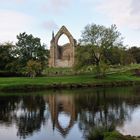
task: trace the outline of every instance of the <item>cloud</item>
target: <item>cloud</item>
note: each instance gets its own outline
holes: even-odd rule
[[[139,0],[102,0],[100,4],[97,6],[97,10],[99,11],[106,16],[108,17],[106,18],[110,18],[113,22],[114,23],[121,27],[127,26],[128,27],[134,29],[140,29],[140,5]]]
[[[51,31],[56,30],[59,28],[57,24],[52,20],[48,21],[47,21],[43,23],[43,27],[46,29]]]
[[[4,42],[7,41],[15,41],[16,39],[16,35],[20,33],[21,32],[28,30],[28,28],[32,20],[32,17],[26,15],[22,13],[17,12],[8,10],[0,10],[0,20],[1,18],[0,27],[0,41]]]
[[[60,12],[64,10],[62,9],[66,9],[70,4],[72,0],[48,0],[47,4],[43,5],[43,9],[46,11],[54,12],[55,14]]]

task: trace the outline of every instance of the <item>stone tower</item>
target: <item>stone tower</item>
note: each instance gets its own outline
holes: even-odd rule
[[[56,35],[54,37],[54,33],[52,33],[52,39],[50,43],[51,44],[50,49],[50,53],[49,66],[52,67],[73,67],[75,60],[75,48],[77,44],[76,45],[76,41],[68,30],[65,26],[62,26]],[[61,46],[59,45],[58,44],[59,38],[64,34],[68,37],[69,41],[69,43],[67,43]]]

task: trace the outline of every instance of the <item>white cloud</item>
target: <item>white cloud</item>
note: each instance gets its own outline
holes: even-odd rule
[[[111,18],[114,24],[116,24],[121,27],[127,26],[128,27],[134,29],[140,29],[140,5],[139,0],[102,0],[100,4],[99,6],[98,4],[97,10],[101,12],[103,14],[107,16],[107,18]]]
[[[28,28],[32,20],[32,17],[25,15],[25,14],[13,11],[4,10],[0,10],[0,20],[1,18],[0,25],[0,41],[4,42],[7,41],[15,41],[16,39],[16,35],[20,33],[21,32],[28,30]]]
[[[43,27],[48,30],[52,31],[53,30],[57,30],[59,28],[57,24],[52,20],[48,20],[50,21],[46,21],[43,23]]]

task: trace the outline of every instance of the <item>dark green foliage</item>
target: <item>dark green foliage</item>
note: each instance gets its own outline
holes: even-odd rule
[[[104,53],[105,61],[107,61],[112,65],[116,65],[121,64],[121,49],[118,47],[112,47],[112,48],[108,50],[104,50]]]
[[[109,62],[109,64],[114,65],[127,65],[133,63],[135,63],[135,60],[132,54],[124,47],[112,47],[111,49],[107,50],[104,51],[104,57],[106,62]]]
[[[104,140],[104,131],[106,131],[102,128],[98,128],[100,129],[95,129],[89,133],[88,137],[86,138],[89,140]]]
[[[16,44],[16,48],[17,56],[18,56],[21,67],[25,67],[26,66],[28,61],[31,60],[36,60],[41,63],[42,68],[43,70],[44,66],[46,66],[48,58],[48,50],[46,50],[45,45],[41,45],[40,38],[35,37],[34,38],[32,34],[29,35],[24,32],[25,33],[21,33],[17,36],[18,42]]]
[[[89,140],[133,140],[135,139],[130,136],[124,136],[118,132],[116,131],[110,131],[103,128],[98,128],[90,132],[88,137],[86,138]]]
[[[128,53],[130,53],[133,57],[137,63],[140,63],[140,48],[135,46],[133,48],[132,46],[129,50],[128,48]]]
[[[0,71],[0,77],[24,77],[25,75],[17,72],[7,71]]]
[[[3,71],[11,70],[12,68],[12,64],[14,63],[15,59],[15,57],[13,55],[13,51],[15,47],[12,43],[7,43],[3,44],[0,44],[0,70]]]
[[[86,65],[86,66],[95,64],[95,61],[93,57],[91,51],[92,53],[92,47],[90,45],[87,45],[83,46],[78,46],[76,49],[76,59],[75,68],[76,70],[81,68]]]
[[[0,76],[4,76],[4,75],[8,76],[15,75],[19,75],[26,74],[26,67],[28,62],[31,61],[35,61],[39,63],[40,65],[39,71],[38,74],[42,74],[41,73],[43,70],[48,64],[49,51],[45,48],[45,45],[42,45],[40,39],[36,37],[33,37],[33,35],[29,35],[24,32],[25,33],[20,33],[17,37],[18,41],[15,46],[11,43],[0,44],[0,68],[1,74]]]

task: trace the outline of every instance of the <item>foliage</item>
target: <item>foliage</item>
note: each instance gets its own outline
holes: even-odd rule
[[[94,72],[96,73],[96,77],[104,76],[112,70],[118,71],[119,67],[124,66],[131,66],[128,64],[140,63],[140,48],[136,46],[132,47],[128,49],[122,45],[122,41],[121,34],[117,30],[116,25],[111,25],[110,27],[106,27],[101,25],[92,24],[85,27],[81,37],[79,46],[76,48],[75,71],[72,69],[62,69],[64,68],[53,69],[45,68],[48,64],[49,51],[44,47],[46,46],[41,44],[40,38],[35,37],[31,34],[29,35],[25,33],[20,33],[17,37],[18,40],[15,46],[13,43],[9,43],[0,44],[0,70],[3,75],[18,75],[25,73],[25,72],[30,73],[28,67],[29,60],[30,61],[37,63],[42,66],[37,67],[40,70],[36,70],[31,65],[29,67],[34,69],[37,73],[32,75],[41,74],[43,71],[45,75],[69,75]]]
[[[99,129],[94,129],[93,131],[89,132],[89,136],[88,137],[87,136],[88,140],[103,140],[104,138],[104,134],[103,134],[105,130],[101,128]]]
[[[28,61],[30,60],[34,60],[39,62],[41,63],[42,71],[43,69],[46,65],[48,60],[48,52],[45,48],[45,45],[41,45],[40,38],[35,37],[31,34],[29,35],[24,32],[25,33],[19,33],[21,34],[17,35],[18,42],[16,44],[16,51],[19,61],[21,65],[21,67],[25,67],[26,66]]]
[[[128,65],[132,63],[135,63],[135,60],[133,56],[126,48],[127,47],[112,47],[112,48],[106,51],[106,49],[104,53],[105,59],[107,61],[112,65]]]
[[[137,63],[140,63],[140,48],[135,46],[132,47],[128,49],[128,53],[130,53]]]
[[[42,68],[41,67],[41,63],[37,61],[33,60],[29,60],[27,63],[26,70],[27,74],[31,77],[35,77],[38,73],[39,74]]]
[[[109,66],[106,62],[105,64],[102,60],[102,63],[100,65],[101,68],[100,69],[103,77],[105,77],[108,70],[109,70]],[[96,73],[96,75],[97,75],[97,74]]]
[[[125,47],[124,50],[121,50],[121,64],[123,65],[127,65],[133,63],[135,63],[135,60],[133,56],[130,52],[129,53]]]
[[[0,44],[0,70],[7,71],[7,70],[14,71],[15,70],[15,66],[13,66],[14,61],[15,63],[15,58],[13,54],[13,53],[15,46],[11,43],[7,42],[9,43]]]
[[[91,51],[92,51],[92,48],[91,47],[87,45],[82,45],[84,46],[78,46],[76,49],[76,56],[75,54],[76,58],[75,67],[74,66],[75,70],[76,70],[80,69],[86,65],[86,66],[95,64],[95,60],[93,59]]]
[[[115,128],[107,128],[104,126],[100,127],[102,126],[95,128],[89,131],[89,133],[87,137],[88,140],[133,140],[135,139],[130,136],[124,136],[117,131],[116,132]]]
[[[88,53],[88,60],[90,59],[93,64],[95,63],[97,70],[97,76],[100,76],[101,74],[100,63],[105,60],[104,52],[105,52],[114,47],[122,46],[122,38],[119,36],[121,35],[117,30],[117,29],[116,25],[111,25],[111,27],[106,27],[101,25],[91,24],[92,25],[87,25],[84,30],[82,34],[82,39],[81,37],[80,42],[82,45],[86,45],[88,47],[87,50],[89,49],[90,53],[89,55]],[[84,65],[86,65],[85,63]]]
[[[89,137],[88,135],[88,140],[133,140],[135,139],[130,136],[124,136],[118,132],[116,131],[111,131],[101,128],[97,128],[99,129],[96,129],[90,132]]]
[[[30,65],[30,68],[34,69],[34,74],[32,75],[36,75],[35,73],[36,69],[40,69],[38,71],[40,74],[47,65],[48,63],[49,52],[45,47],[45,45],[41,45],[41,42],[39,38],[35,37],[34,38],[32,34],[29,35],[24,32],[25,33],[19,33],[21,34],[17,35],[18,42],[14,46],[13,44],[8,42],[9,43],[0,44],[0,71],[3,71],[4,74],[4,70],[8,74],[6,75],[10,75],[13,73],[18,75],[21,73],[25,73],[26,67],[27,65],[28,69],[26,70],[30,71],[29,69],[30,60],[33,60],[35,63],[32,64],[32,66]],[[33,68],[33,65],[35,65],[39,67]],[[27,64],[28,62],[29,62],[29,64]],[[32,72],[33,74],[33,71]]]
[[[120,70],[119,69],[116,73],[111,73],[106,75],[106,77],[102,79],[98,79],[94,78],[93,74],[77,75],[69,76],[65,76],[47,77],[35,77],[34,79],[30,78],[23,77],[21,78],[16,77],[14,78],[0,78],[0,90],[4,90],[19,89],[26,90],[30,88],[33,90],[39,88],[40,90],[45,88],[45,90],[47,86],[49,87],[53,87],[53,85],[58,85],[58,87],[63,85],[65,87],[69,87],[72,85],[75,87],[77,87],[77,85],[82,86],[91,85],[96,86],[100,85],[101,86],[112,86],[112,83],[114,86],[121,85],[125,85],[136,84],[140,82],[140,77],[134,75],[132,70],[128,69],[124,70],[125,69]],[[120,71],[121,70],[121,74]]]

